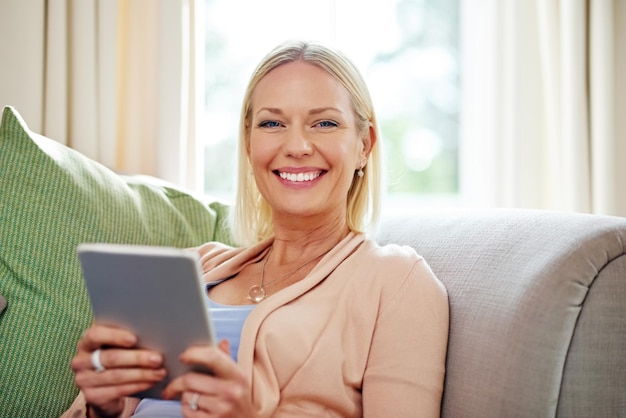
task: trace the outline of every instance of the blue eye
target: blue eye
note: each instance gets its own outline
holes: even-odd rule
[[[337,127],[338,125],[336,122],[328,120],[326,120],[318,123],[318,127],[319,126],[323,128]]]
[[[258,126],[260,127],[275,128],[280,127],[280,123],[276,121],[275,121],[267,120],[269,121],[264,121],[259,124]]]

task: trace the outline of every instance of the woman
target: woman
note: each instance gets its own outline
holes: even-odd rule
[[[375,220],[378,212],[379,161],[377,125],[369,93],[358,71],[344,55],[320,44],[293,42],[275,48],[257,67],[246,91],[240,125],[239,180],[232,230],[242,247],[236,249],[210,242],[197,249],[201,256],[211,310],[222,339],[218,347],[191,347],[180,357],[182,362],[209,367],[215,375],[191,373],[170,382],[162,397],[181,401],[139,400],[127,397],[164,378],[161,354],[134,348],[136,337],[124,330],[95,324],[82,336],[72,366],[81,394],[67,415],[74,416],[113,416],[262,417],[292,416],[397,417],[439,416],[444,376],[448,326],[447,294],[424,260],[409,248],[392,245],[381,247],[363,235],[366,224]]]

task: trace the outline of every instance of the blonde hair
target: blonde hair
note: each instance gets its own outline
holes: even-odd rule
[[[257,85],[270,71],[284,64],[299,61],[309,63],[325,70],[342,84],[350,94],[359,130],[364,135],[369,134],[370,125],[378,139],[378,127],[372,101],[367,87],[360,73],[353,63],[341,52],[316,42],[290,41],[280,45],[270,52],[259,64],[253,73],[246,89],[241,112],[238,148],[238,172],[236,200],[230,219],[233,238],[239,245],[252,245],[274,234],[272,210],[257,188],[247,153],[251,121],[252,95]],[[378,220],[380,209],[379,203],[381,176],[379,146],[373,142],[366,166],[362,168],[364,175],[360,178],[356,172],[347,196],[347,225],[353,232],[363,232],[368,228],[374,226]]]

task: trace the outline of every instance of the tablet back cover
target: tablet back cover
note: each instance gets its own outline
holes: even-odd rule
[[[92,304],[96,322],[124,327],[135,333],[139,340],[138,346],[156,350],[164,355],[168,377],[150,390],[135,395],[139,397],[160,398],[160,393],[171,379],[190,369],[178,361],[179,355],[191,345],[215,343],[215,339],[205,298],[199,257],[195,252],[167,247],[154,247],[112,244],[81,244],[78,248],[78,254],[83,270],[86,285]],[[201,367],[197,371],[210,372]]]

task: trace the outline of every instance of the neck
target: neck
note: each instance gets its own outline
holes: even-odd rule
[[[344,219],[340,221],[320,223],[315,226],[307,225],[302,225],[298,227],[281,225],[280,222],[275,224],[275,237],[273,245],[272,255],[273,263],[280,265],[293,263],[298,260],[304,260],[330,249],[347,236],[349,230]]]

